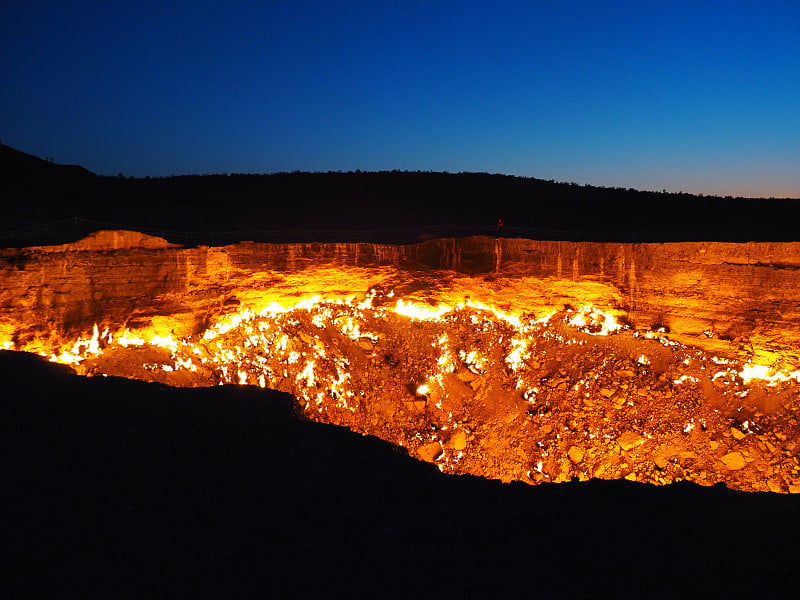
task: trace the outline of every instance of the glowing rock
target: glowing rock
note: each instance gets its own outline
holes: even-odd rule
[[[618,444],[619,443],[623,450],[627,451],[639,445],[645,441],[645,438],[641,435],[633,431],[625,431],[617,440]]]
[[[739,452],[731,452],[721,457],[722,461],[728,469],[733,470],[738,470],[743,468],[747,465],[744,456]]]
[[[439,442],[433,442],[422,446],[416,451],[421,459],[427,462],[434,462],[442,453],[442,448]]]
[[[581,448],[577,446],[571,446],[568,451],[568,455],[571,461],[575,463],[580,463],[584,457],[585,451]]]
[[[465,450],[467,443],[467,436],[465,431],[459,430],[454,433],[450,439],[450,443],[454,450],[458,451]]]

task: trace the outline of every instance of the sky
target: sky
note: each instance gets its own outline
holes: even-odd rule
[[[682,2],[601,1],[457,2],[302,2],[180,2],[140,0],[134,3],[8,0],[0,3],[0,142],[59,163],[81,164],[98,174],[147,176],[199,173],[263,173],[283,171],[384,170],[481,171],[606,186],[726,195],[800,197],[800,3],[792,0]]]

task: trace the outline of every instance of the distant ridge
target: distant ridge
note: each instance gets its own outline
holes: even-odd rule
[[[169,242],[218,244],[242,241],[368,241],[405,244],[421,236],[454,237],[480,234],[555,240],[644,242],[695,241],[800,241],[800,199],[724,197],[600,187],[501,174],[416,171],[342,172],[192,175],[145,178],[98,176],[80,166],[58,165],[6,146],[0,146],[0,246],[72,242],[92,232],[83,226],[78,233],[65,229],[56,238],[47,224],[58,221],[103,223],[98,229],[132,229],[167,238]],[[16,232],[21,227],[34,234]]]
[[[55,163],[21,151],[4,144],[0,144],[0,177],[4,183],[18,183],[27,182],[36,177],[61,177],[66,179],[81,178],[97,178],[95,174],[80,165],[66,165]]]

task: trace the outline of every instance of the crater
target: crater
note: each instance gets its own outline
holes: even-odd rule
[[[800,466],[797,459],[800,379],[800,273],[785,266],[800,259],[800,244],[710,243],[637,244],[542,241],[484,237],[428,240],[412,245],[243,243],[229,246],[185,248],[133,232],[100,232],[72,245],[0,250],[0,348],[39,353],[84,375],[121,376],[177,386],[252,385],[292,393],[307,417],[385,439],[445,472],[531,483],[623,478],[661,485],[683,480],[750,491],[800,492]]]

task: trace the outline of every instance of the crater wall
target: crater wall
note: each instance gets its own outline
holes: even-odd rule
[[[756,357],[761,363],[782,359],[787,367],[800,368],[800,243],[583,243],[483,237],[430,240],[402,246],[361,243],[272,244],[247,242],[221,247],[180,247],[134,232],[98,232],[86,240],[61,246],[0,250],[0,345],[11,342],[19,349],[47,347],[91,330],[93,325],[120,327],[156,326],[184,335],[201,331],[210,318],[285,283],[287,276],[302,284],[305,274],[321,268],[343,269],[337,290],[355,292],[364,280],[349,277],[356,270],[381,272],[399,283],[416,278],[458,280],[466,277],[494,283],[497,302],[503,304],[503,282],[536,281],[536,309],[561,308],[567,302],[577,307],[586,303],[585,289],[605,288],[608,307],[640,329],[666,327],[677,340],[717,352]],[[314,282],[309,279],[302,292],[314,293]],[[551,288],[560,290],[556,295],[546,293]]]

